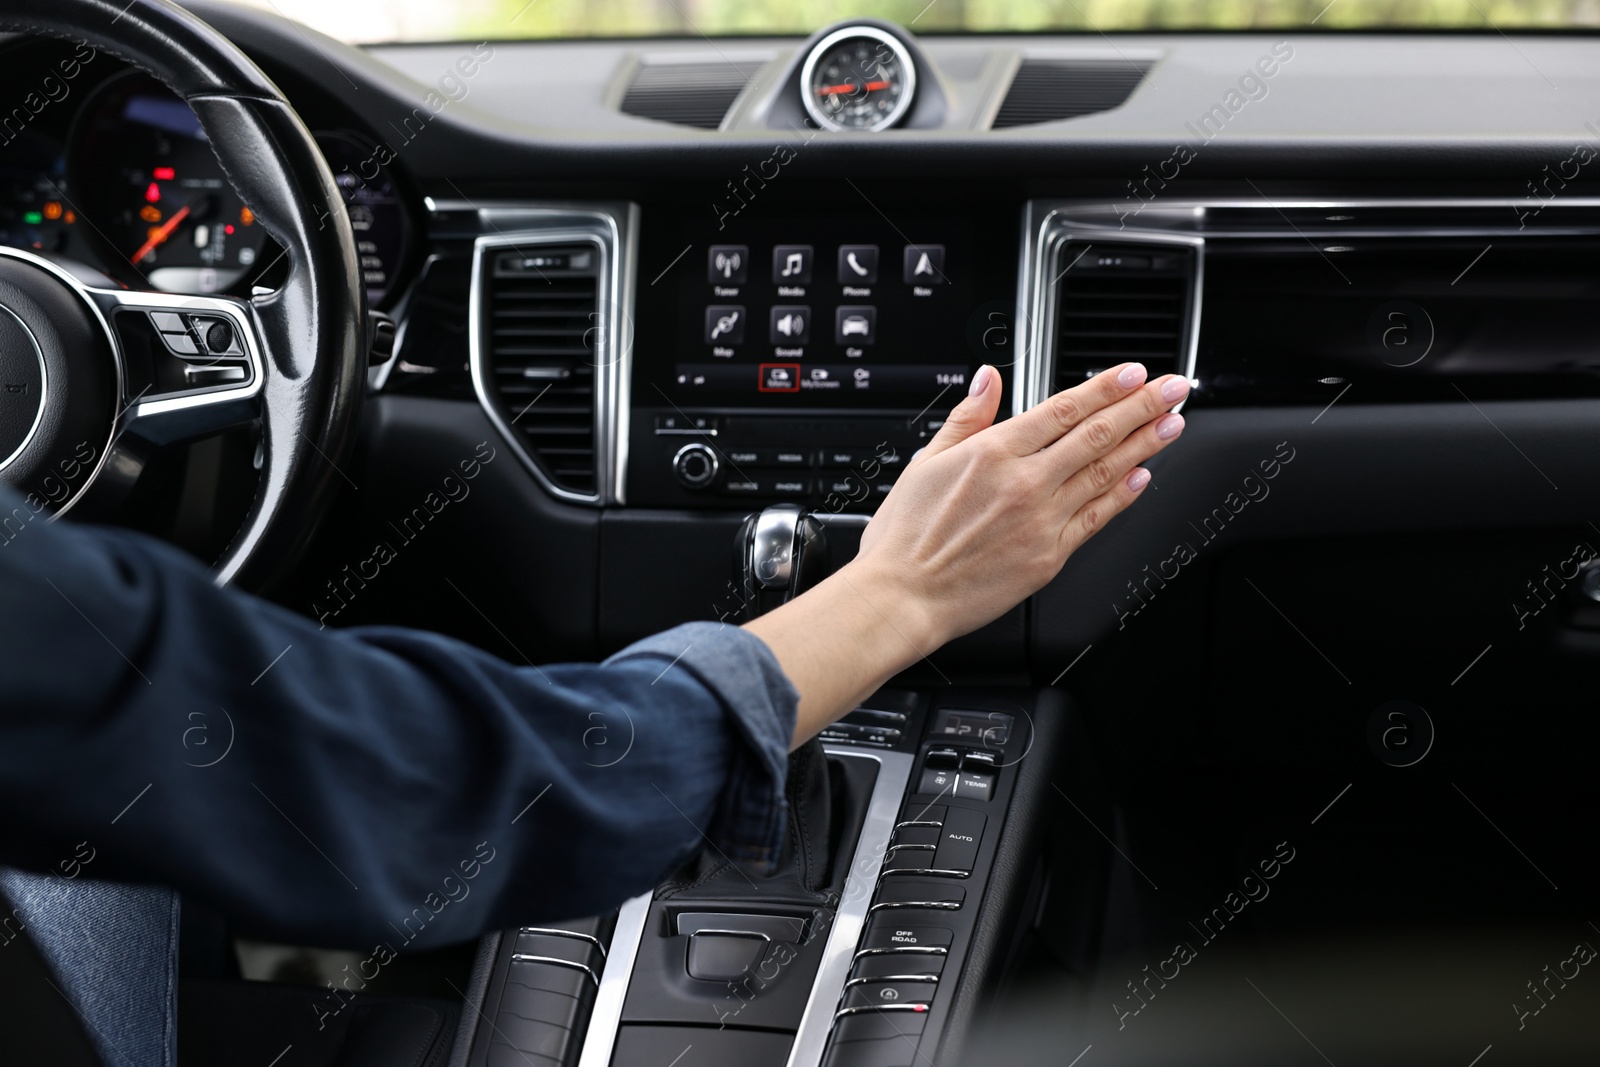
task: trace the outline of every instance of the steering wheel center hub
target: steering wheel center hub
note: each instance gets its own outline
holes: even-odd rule
[[[7,306],[0,304],[0,470],[4,468],[19,456],[37,430],[42,419],[47,391],[47,375],[43,351],[22,318]]]
[[[86,457],[100,456],[111,431],[118,388],[117,358],[105,324],[81,290],[61,268],[17,251],[0,256],[0,471],[4,481],[25,494],[36,494],[59,506],[71,495],[45,480],[58,477],[63,470],[80,470]]]

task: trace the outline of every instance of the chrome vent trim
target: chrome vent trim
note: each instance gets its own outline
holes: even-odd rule
[[[595,506],[621,502],[627,426],[627,397],[633,342],[633,278],[638,209],[636,205],[498,205],[475,208],[487,233],[475,240],[469,313],[470,370],[474,391],[482,408],[520,462],[552,496],[565,501]],[[583,491],[560,483],[514,423],[520,416],[509,412],[496,381],[491,303],[495,255],[509,251],[534,254],[562,249],[591,248],[599,261],[594,276],[594,309],[583,342],[592,355],[585,357],[572,353],[542,357],[540,362],[559,363],[561,358],[584,359],[583,375],[592,376],[592,434],[587,438],[593,450],[593,487]],[[541,385],[568,378],[538,378]],[[534,367],[535,375],[558,373]]]
[[[1014,374],[1013,411],[1019,414],[1048,397],[1058,388],[1057,343],[1064,313],[1060,301],[1063,279],[1074,262],[1065,253],[1088,249],[1084,254],[1093,254],[1094,245],[1123,249],[1178,250],[1194,258],[1175,353],[1175,365],[1170,371],[1152,364],[1151,374],[1178,372],[1195,382],[1203,288],[1205,238],[1197,236],[1110,228],[1103,230],[1075,225],[1066,219],[1058,207],[1031,202],[1025,215],[1027,231],[1020,272],[1018,321],[1023,324],[1022,347]],[[1108,366],[1138,355],[1107,356]]]

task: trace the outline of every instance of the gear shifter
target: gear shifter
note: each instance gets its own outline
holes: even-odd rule
[[[824,578],[831,569],[828,541],[820,518],[794,505],[777,505],[748,516],[735,539],[735,575],[742,601],[742,619],[748,621],[795,597]]]

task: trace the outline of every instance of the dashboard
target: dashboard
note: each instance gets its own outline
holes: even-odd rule
[[[968,744],[993,722],[992,687],[1070,683],[1112,707],[1095,742],[1151,761],[1192,759],[1207,728],[1299,775],[1319,715],[1352,717],[1336,700],[1407,691],[1426,663],[1461,719],[1498,722],[1509,685],[1455,686],[1476,653],[1540,676],[1531,639],[1478,631],[1471,588],[1507,623],[1544,573],[1523,539],[1590,537],[1600,405],[1600,40],[1579,35],[1179,34],[922,35],[863,19],[794,37],[342,45],[265,13],[199,0],[189,5],[252,54],[312,129],[347,200],[372,306],[395,320],[394,346],[370,367],[361,443],[347,470],[351,489],[279,600],[320,621],[414,625],[456,634],[514,660],[594,659],[685,620],[738,617],[728,552],[747,515],[776,503],[811,509],[841,555],[984,363],[1001,369],[1008,417],[1124,359],[1192,380],[1183,445],[1151,460],[1154,490],[1024,605],[919,663],[897,683],[932,690],[864,709],[829,740],[878,763],[877,845],[900,840],[894,798],[945,775],[977,775],[960,864],[916,869],[937,879],[984,869],[1023,774],[1046,796],[1049,760],[1022,764],[1023,730],[998,768]],[[0,41],[0,162],[0,240],[131,286],[246,296],[280,281],[278,250],[235,196],[182,104],[114,59],[53,43]],[[590,1032],[626,1042],[690,1020],[589,974]],[[254,441],[190,461],[169,501],[173,529],[219,503],[193,486],[207,479],[247,500]],[[944,987],[914,989],[932,1050],[949,1021],[976,1011]],[[1033,727],[1070,721],[1053,687],[1004,713]],[[820,1012],[800,1031],[798,1064],[820,1062],[834,1017]],[[670,918],[640,905],[624,913],[635,946]],[[1333,661],[1348,666],[1351,698],[1311,692]],[[446,504],[437,489],[464,456],[481,472]],[[1469,538],[1523,549],[1517,573]],[[1592,678],[1593,632],[1563,650]],[[841,984],[854,962],[844,954],[816,971]],[[986,924],[976,887],[960,922]],[[961,911],[950,898],[894,903]]]

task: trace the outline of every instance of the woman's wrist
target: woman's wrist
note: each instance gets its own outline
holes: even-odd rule
[[[841,582],[858,600],[861,607],[883,631],[876,645],[886,659],[886,668],[891,675],[905,669],[933,652],[948,640],[926,598],[915,593],[906,574],[879,564],[873,559],[858,556],[836,572],[829,580]]]

